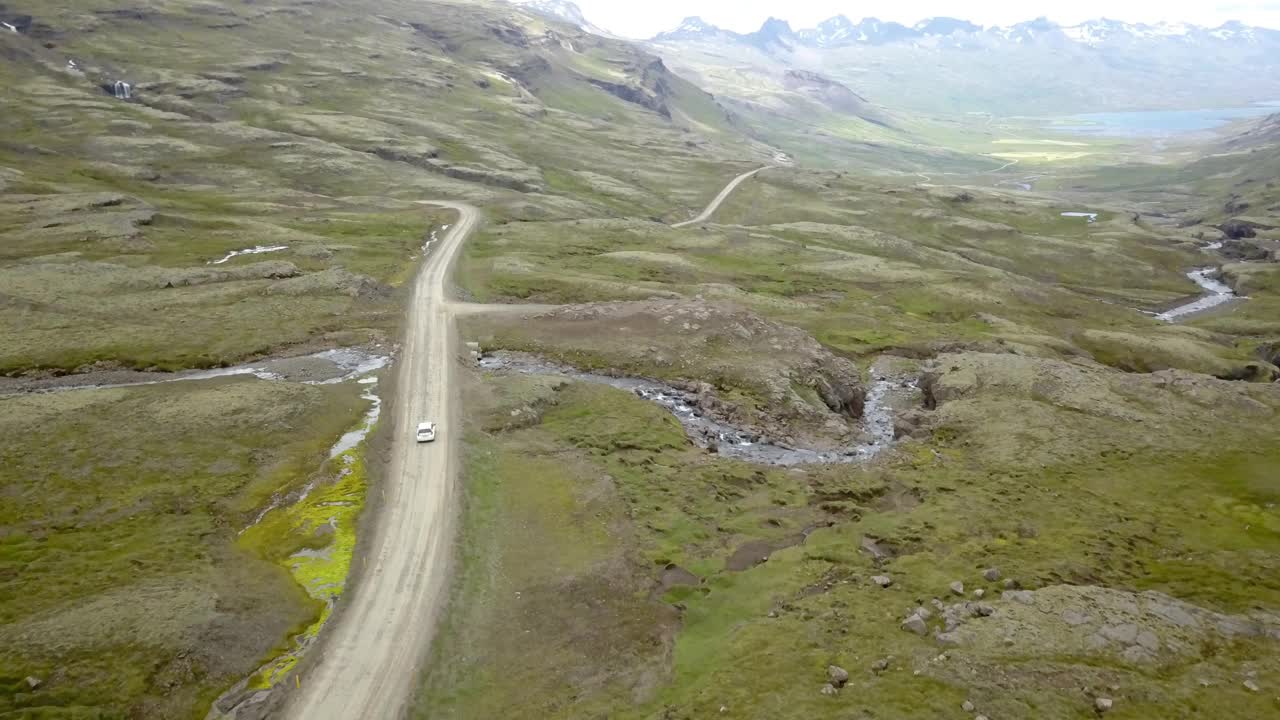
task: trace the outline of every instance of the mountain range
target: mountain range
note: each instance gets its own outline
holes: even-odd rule
[[[863,45],[874,46],[901,43],[979,48],[1001,43],[1072,42],[1093,46],[1122,43],[1167,41],[1188,44],[1221,43],[1244,44],[1280,43],[1280,31],[1250,26],[1234,21],[1212,28],[1179,23],[1135,24],[1102,18],[1071,26],[1060,25],[1043,17],[1006,27],[983,27],[965,20],[949,17],[928,18],[910,26],[868,17],[856,23],[843,14],[822,21],[814,28],[795,30],[784,20],[769,18],[756,33],[741,34],[722,29],[697,17],[687,17],[677,28],[651,38],[655,42],[700,41],[705,40],[721,41],[728,39],[759,46],[781,43],[813,48],[830,48]],[[572,15],[561,14],[562,19],[571,20]],[[573,5],[559,1],[558,5]]]
[[[930,17],[910,26],[869,17],[856,22],[840,14],[810,28],[794,29],[788,21],[771,16],[756,32],[742,33],[722,28],[695,16],[686,18],[675,28],[651,38],[647,44],[673,70],[731,104],[736,100],[777,108],[780,94],[791,92],[788,76],[794,71],[838,83],[870,104],[933,115],[953,116],[957,113],[1056,115],[1142,109],[1202,109],[1234,107],[1280,99],[1280,31],[1231,21],[1212,28],[1183,23],[1128,23],[1104,18],[1066,26],[1043,17],[1003,27],[986,27],[955,17]],[[516,4],[545,16],[601,35],[571,0],[530,0]]]
[[[752,34],[734,33],[694,17],[650,40],[650,46],[677,72],[724,98],[757,95],[762,84],[774,85],[792,69],[818,73],[842,84],[871,102],[926,114],[987,113],[1011,115],[1057,115],[1126,110],[1224,108],[1280,100],[1280,32],[1231,21],[1213,29],[1185,24],[1134,24],[1102,19],[1067,27],[1042,18],[1006,27],[981,27],[965,20],[947,17],[930,18],[911,26],[869,18],[856,23],[839,15],[808,29],[795,30],[784,20],[771,18]]]

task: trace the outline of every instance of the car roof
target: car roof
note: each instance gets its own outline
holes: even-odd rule
[[[435,423],[431,422],[423,422],[418,424],[418,429],[420,430],[425,429],[429,429],[434,428]]]

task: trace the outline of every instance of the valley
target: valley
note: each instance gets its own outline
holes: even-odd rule
[[[649,41],[626,41],[571,3],[468,0],[0,1],[0,77],[7,85],[0,148],[0,716],[59,718],[602,718],[1269,717],[1280,685],[1280,430],[1280,138],[1273,31],[1249,26],[1035,21],[1002,28],[937,17],[912,25],[835,18],[806,30],[773,18],[756,33],[732,33],[695,18]],[[414,427],[436,421],[436,442],[415,443]]]

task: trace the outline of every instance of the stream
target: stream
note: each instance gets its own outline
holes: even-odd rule
[[[1217,267],[1206,267],[1189,272],[1186,276],[1209,293],[1194,301],[1174,308],[1156,315],[1158,319],[1171,323],[1190,315],[1213,308],[1239,298],[1233,289],[1211,275],[1219,271]]]
[[[238,256],[263,254],[283,251],[288,249],[288,246],[258,246],[241,250],[231,251],[220,259],[207,262],[207,264],[218,265],[223,264]]]
[[[200,381],[218,378],[251,375],[263,380],[298,382],[311,385],[330,385],[366,377],[388,365],[392,358],[361,348],[340,348],[300,356],[269,359],[232,367],[170,373],[134,371],[110,371],[78,375],[69,375],[26,381],[0,378],[0,396],[30,392],[65,392],[79,390],[97,390],[154,385],[177,382]]]
[[[916,382],[877,374],[867,394],[864,408],[863,427],[870,442],[843,450],[821,450],[791,446],[762,437],[755,433],[735,427],[720,419],[709,417],[699,408],[697,395],[656,380],[613,376],[582,371],[525,353],[499,351],[485,354],[480,360],[480,368],[490,371],[561,377],[577,381],[605,385],[633,393],[668,410],[680,423],[694,444],[723,456],[759,464],[786,466],[810,464],[859,463],[874,458],[893,444],[895,429],[892,402],[897,390],[916,391]]]

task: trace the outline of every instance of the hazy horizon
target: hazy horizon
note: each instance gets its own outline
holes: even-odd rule
[[[1280,3],[1273,0],[1195,4],[1177,4],[1147,0],[1121,1],[1082,0],[1068,3],[1052,0],[1030,3],[996,0],[958,11],[955,3],[936,0],[903,0],[892,2],[880,0],[855,4],[844,0],[794,0],[784,3],[773,0],[655,0],[639,5],[618,3],[613,0],[576,0],[589,21],[615,33],[634,38],[646,38],[674,28],[686,17],[696,16],[725,29],[744,33],[756,30],[771,16],[786,20],[795,28],[811,27],[828,18],[843,14],[855,21],[870,17],[911,25],[928,17],[947,16],[970,21],[983,26],[1009,25],[1043,16],[1061,24],[1070,25],[1102,17],[1132,23],[1185,23],[1215,27],[1233,19],[1254,26],[1280,28]]]

